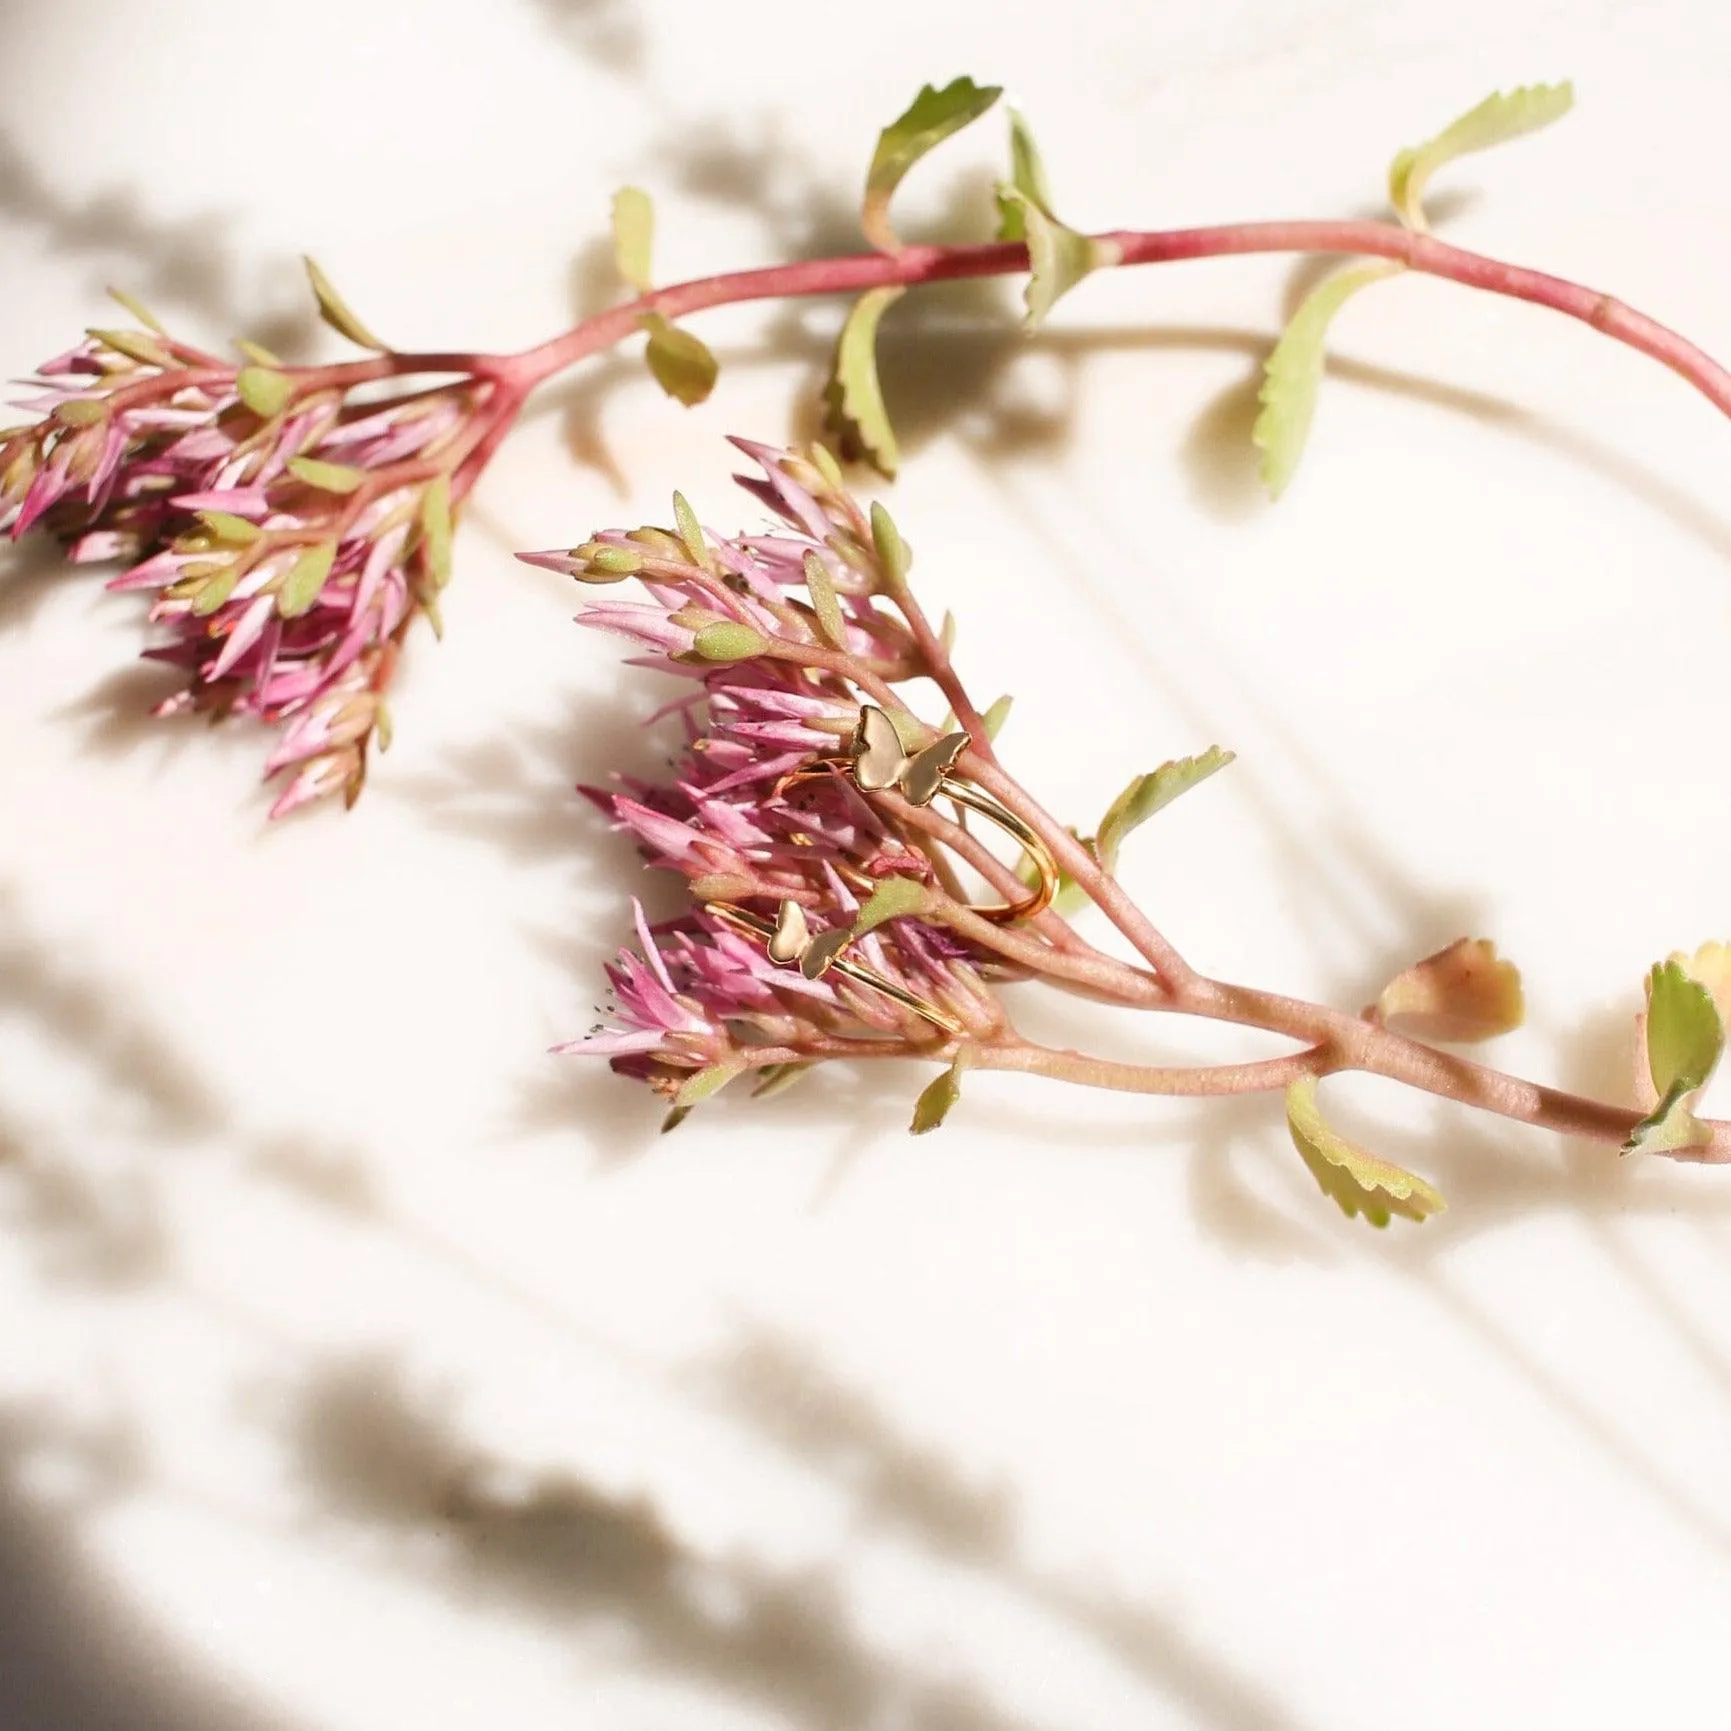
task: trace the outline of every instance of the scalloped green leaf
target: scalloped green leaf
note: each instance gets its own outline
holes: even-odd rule
[[[1421,231],[1429,228],[1422,206],[1424,188],[1436,170],[1458,157],[1505,143],[1553,123],[1567,113],[1573,102],[1572,83],[1565,81],[1557,84],[1525,86],[1506,92],[1494,92],[1427,142],[1398,152],[1389,169],[1389,196],[1399,218],[1407,226]]]
[[[651,286],[654,216],[653,203],[648,193],[636,186],[624,186],[614,194],[611,204],[611,227],[615,262],[622,277],[640,293],[647,293]]]
[[[1324,1121],[1317,1103],[1315,1078],[1304,1077],[1291,1084],[1286,1093],[1287,1123],[1296,1149],[1322,1189],[1350,1219],[1360,1214],[1373,1226],[1386,1228],[1393,1214],[1418,1222],[1447,1208],[1444,1197],[1424,1179],[1373,1154],[1339,1135]]]
[[[289,473],[307,485],[332,494],[345,495],[354,492],[366,478],[364,471],[348,465],[300,456],[289,458],[286,466]]]
[[[1092,845],[1096,856],[1105,870],[1112,872],[1124,838],[1166,806],[1235,760],[1235,752],[1213,745],[1200,754],[1168,761],[1153,771],[1135,777],[1109,807]]]
[[[247,408],[266,420],[274,418],[287,406],[294,393],[293,383],[287,375],[272,368],[253,365],[242,368],[236,375],[235,384],[238,395]]]
[[[1646,1048],[1653,1087],[1663,1103],[1677,1095],[1690,1093],[1704,1085],[1723,1051],[1724,1026],[1711,992],[1675,959],[1654,965],[1647,980]]]
[[[899,448],[885,407],[877,368],[876,347],[878,327],[882,315],[905,291],[898,285],[868,290],[853,303],[838,338],[831,377],[824,393],[825,427],[837,441],[845,458],[865,458],[887,478],[893,478],[899,463]]]
[[[815,552],[807,551],[803,563],[806,583],[822,634],[831,646],[843,651],[847,649],[846,627],[833,579],[822,557]]]
[[[927,888],[916,879],[893,876],[880,881],[851,926],[853,936],[860,937],[889,921],[919,913],[927,904]]]
[[[1297,469],[1309,434],[1326,359],[1326,341],[1330,323],[1343,304],[1361,288],[1403,269],[1397,262],[1378,260],[1349,265],[1330,276],[1305,297],[1267,358],[1259,399],[1261,406],[1250,437],[1262,454],[1260,476],[1272,499],[1281,496]]]
[[[960,77],[940,89],[929,84],[922,87],[906,111],[882,131],[868,169],[861,221],[866,238],[882,252],[899,252],[901,244],[889,221],[889,205],[895,191],[909,170],[933,148],[983,115],[997,101],[1001,87],[976,85],[970,77]]]
[[[638,321],[648,335],[645,357],[650,372],[665,393],[688,407],[704,402],[712,392],[718,377],[719,365],[711,350],[694,334],[671,323],[660,313],[646,312]]]
[[[925,1134],[939,1127],[960,1098],[960,1080],[964,1065],[959,1054],[952,1064],[923,1089],[917,1099],[909,1128],[911,1133],[917,1135]]]
[[[1033,330],[1043,322],[1057,301],[1096,269],[1116,265],[1122,256],[1116,245],[1081,234],[1051,216],[1030,197],[1011,184],[998,188],[1000,212],[1017,211],[1029,254],[1030,275],[1023,295],[1026,308],[1025,328]]]
[[[388,352],[388,345],[374,335],[338,292],[317,262],[309,255],[303,255],[303,264],[318,305],[320,315],[326,324],[358,346],[382,352]]]

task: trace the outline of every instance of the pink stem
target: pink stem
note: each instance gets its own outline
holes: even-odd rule
[[[1199,1097],[1279,1090],[1304,1077],[1317,1074],[1313,1054],[1299,1053],[1275,1059],[1235,1064],[1182,1067],[1144,1066],[1097,1058],[1072,1051],[1049,1048],[1026,1041],[969,1048],[968,1068],[1016,1071],[1108,1090],[1143,1094]]]
[[[1095,237],[1128,265],[1258,253],[1309,253],[1375,256],[1397,260],[1412,269],[1553,309],[1583,322],[1657,360],[1693,384],[1723,412],[1731,414],[1731,373],[1682,336],[1606,294],[1549,274],[1502,262],[1386,221],[1276,221],[1150,232],[1113,231]],[[662,289],[590,318],[552,340],[493,365],[536,383],[631,334],[647,310],[673,319],[720,305],[1006,274],[1028,269],[1027,249],[1020,242],[957,246],[911,246],[894,255],[871,253],[785,264],[706,278]],[[449,370],[471,370],[475,357],[421,357],[427,367],[442,361]]]

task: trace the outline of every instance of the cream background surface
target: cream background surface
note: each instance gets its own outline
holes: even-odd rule
[[[1441,1184],[1449,1214],[1378,1235],[1333,1213],[1291,1154],[1275,1106],[1092,1099],[1022,1079],[977,1078],[941,1136],[902,1133],[921,1074],[825,1077],[761,1108],[723,1098],[667,1140],[638,1089],[544,1048],[589,1024],[600,962],[624,936],[635,861],[569,790],[662,749],[640,726],[661,694],[570,621],[571,587],[509,554],[664,515],[677,485],[720,527],[754,521],[721,437],[803,431],[839,310],[818,305],[710,315],[724,376],[708,405],[682,412],[624,355],[551,388],[493,467],[463,531],[444,644],[417,636],[396,702],[398,740],[357,811],[264,828],[258,734],[149,723],[138,605],[25,549],[0,583],[0,1722],[19,1731],[1036,1731],[1724,1726],[1731,1570],[1731,1174],[1634,1163],[1353,1082],[1331,1090],[1341,1122]],[[1247,440],[1259,363],[1301,271],[1277,258],[1172,266],[1088,282],[1027,342],[1010,284],[931,293],[886,325],[885,383],[908,457],[891,497],[931,603],[958,613],[962,672],[1019,700],[1003,746],[1027,783],[1085,825],[1133,771],[1219,740],[1240,760],[1133,843],[1127,880],[1184,950],[1210,971],[1356,1006],[1404,963],[1465,932],[1492,935],[1526,970],[1531,1021],[1499,1054],[1522,1073],[1623,1092],[1629,1019],[1651,960],[1731,930],[1729,429],[1677,379],[1558,317],[1413,278],[1368,293],[1343,316],[1306,467],[1277,509],[1260,500]],[[1068,220],[1102,228],[1375,210],[1386,160],[1498,85],[1574,76],[1576,115],[1439,183],[1451,238],[1600,286],[1731,355],[1730,15],[1706,2],[1405,4],[698,6],[592,0],[266,5],[57,0],[0,16],[0,350],[14,376],[105,317],[102,285],[124,283],[196,336],[336,352],[308,316],[294,256],[313,251],[371,323],[402,346],[525,346],[594,302],[609,192],[632,180],[656,195],[664,280],[855,244],[850,211],[875,132],[928,77],[1002,81],[1032,118]],[[1004,136],[996,114],[918,172],[906,225],[983,233]],[[1265,1050],[1268,1044],[1028,1004],[1031,1029],[1126,1055]]]

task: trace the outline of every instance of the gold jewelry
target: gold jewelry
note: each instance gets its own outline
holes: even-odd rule
[[[962,1024],[945,1011],[867,967],[840,954],[852,939],[850,928],[843,926],[812,935],[801,904],[783,899],[774,924],[729,902],[706,902],[704,910],[739,932],[764,939],[770,959],[779,966],[797,967],[807,980],[816,980],[831,971],[888,998],[915,1013],[950,1035],[959,1036],[966,1032]]]
[[[967,732],[953,732],[912,754],[905,754],[888,715],[874,705],[862,705],[849,753],[821,756],[781,777],[774,790],[776,795],[800,781],[820,775],[846,773],[862,793],[896,792],[910,804],[923,807],[940,795],[990,821],[1013,838],[1034,865],[1038,879],[1028,894],[1013,902],[969,909],[992,923],[1007,924],[1035,917],[1050,904],[1058,886],[1058,867],[1044,839],[993,796],[952,772],[955,761],[972,741]]]

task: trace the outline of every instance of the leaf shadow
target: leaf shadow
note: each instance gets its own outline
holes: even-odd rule
[[[873,1648],[825,1570],[774,1566],[744,1555],[707,1553],[684,1541],[648,1496],[599,1485],[568,1468],[525,1472],[466,1439],[439,1395],[415,1384],[389,1356],[374,1354],[312,1367],[252,1404],[270,1412],[305,1519],[339,1543],[352,1542],[373,1565],[441,1591],[460,1607],[500,1611],[582,1648],[603,1648],[617,1669],[712,1692],[732,1704],[774,1712],[784,1723],[829,1731],[865,1731],[892,1721],[913,1731],[1013,1731],[1029,1723],[956,1678],[903,1666]]]
[[[28,1402],[0,1405],[0,1721],[11,1731],[271,1731],[307,1731],[181,1648],[132,1595],[112,1583],[86,1540],[90,1522],[140,1488],[147,1475],[139,1441],[122,1413],[91,1420]],[[46,1468],[58,1487],[53,1494],[33,1493],[25,1487]]]
[[[92,295],[102,293],[112,272],[127,278],[120,285],[149,302],[154,299],[186,310],[223,335],[244,334],[275,350],[291,353],[307,346],[319,323],[299,270],[288,258],[267,259],[243,274],[231,240],[236,219],[232,213],[206,211],[171,220],[152,211],[138,186],[116,186],[84,194],[64,192],[12,132],[0,127],[0,213],[39,233],[50,252],[88,265],[87,279]]]

